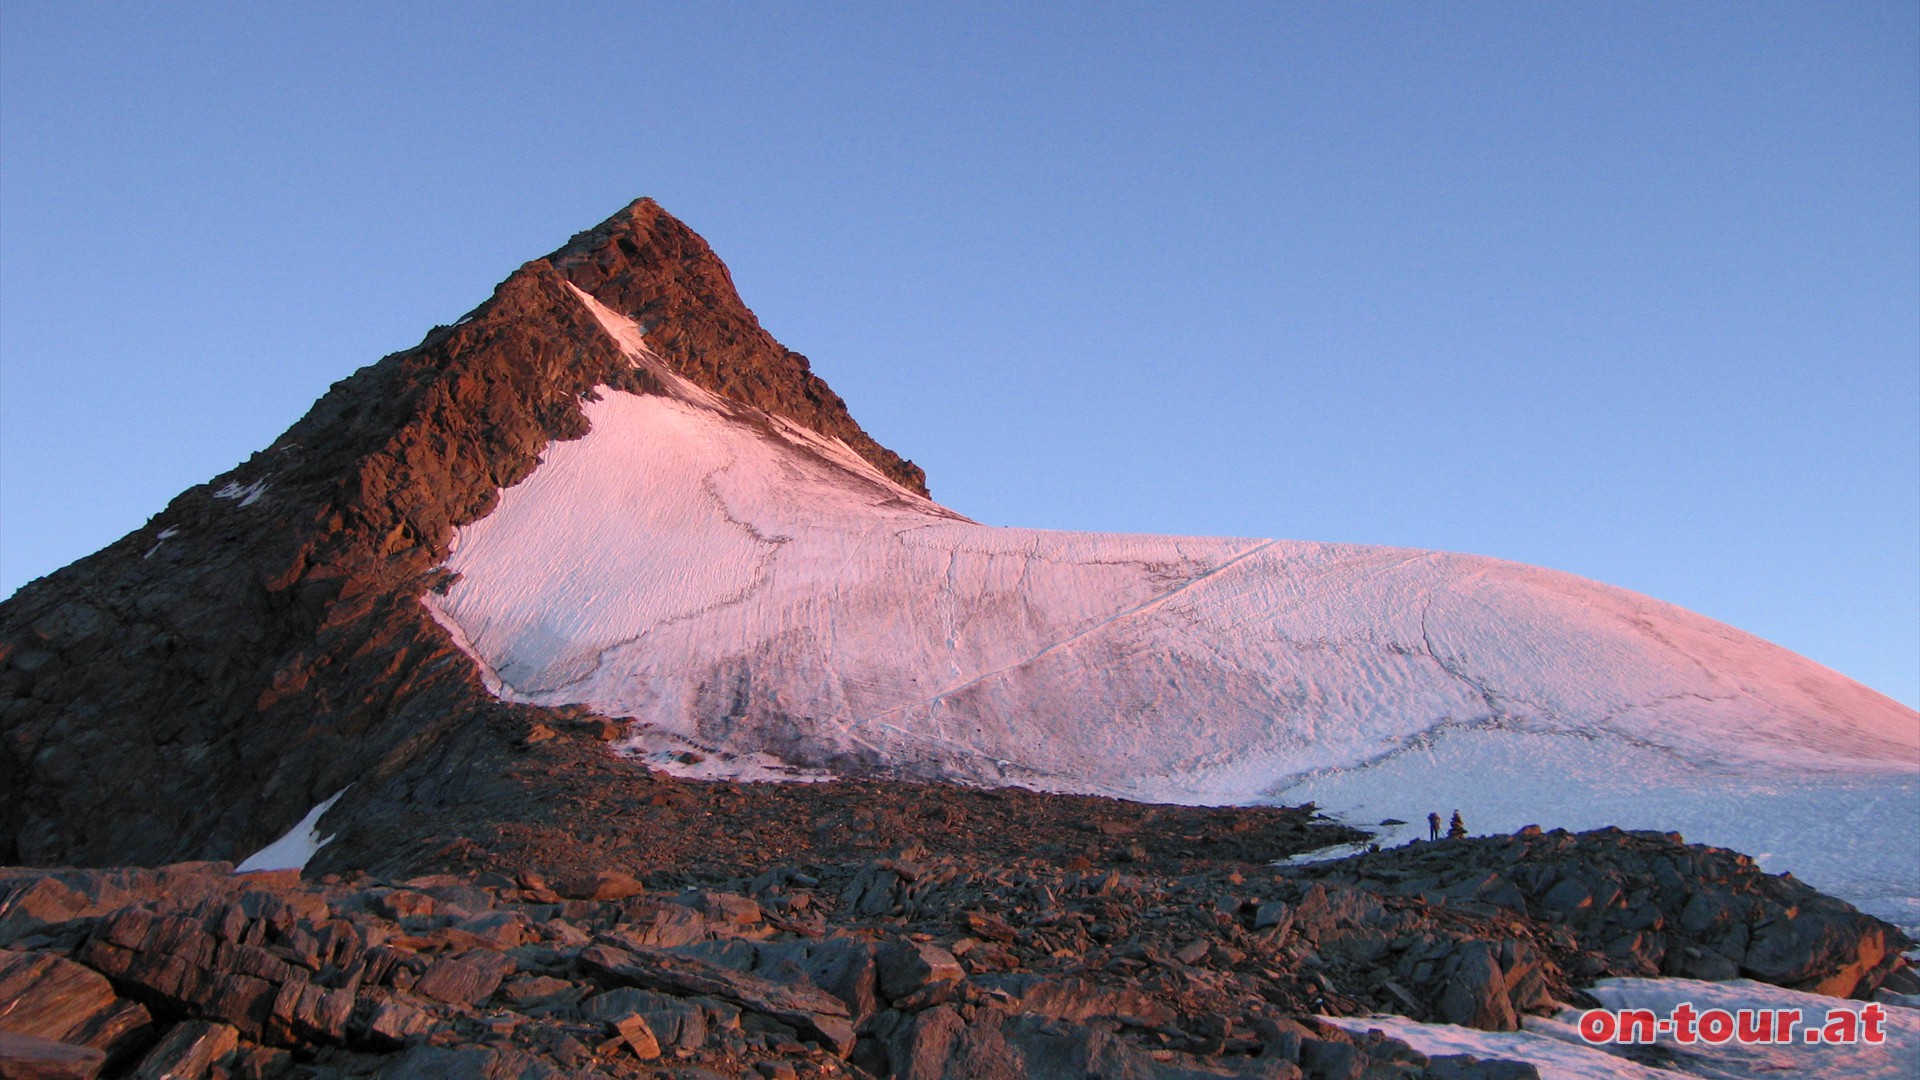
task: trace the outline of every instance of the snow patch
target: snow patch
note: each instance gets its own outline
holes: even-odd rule
[[[1394,1016],[1322,1019],[1352,1032],[1379,1029],[1430,1056],[1469,1053],[1479,1057],[1525,1060],[1536,1064],[1544,1080],[1671,1080],[1676,1074],[1736,1080],[1755,1080],[1783,1076],[1861,1080],[1920,1077],[1920,1011],[1887,1007],[1883,1045],[1710,1045],[1698,1042],[1682,1047],[1669,1036],[1661,1036],[1653,1053],[1644,1047],[1596,1046],[1583,1042],[1577,1031],[1581,1010],[1568,1010],[1552,1018],[1526,1018],[1521,1032],[1493,1033],[1447,1025],[1425,1024]],[[1684,1001],[1698,1010],[1756,1008],[1801,1010],[1807,1018],[1825,1018],[1831,1008],[1858,1011],[1868,1003],[1820,996],[1744,980],[1714,983],[1690,979],[1605,979],[1587,991],[1609,1009],[1646,1008],[1663,1018]],[[1669,1063],[1659,1069],[1630,1059],[1629,1054]]]
[[[270,486],[266,480],[262,479],[243,486],[232,480],[213,493],[214,498],[239,500],[239,506],[243,508],[254,503],[267,491]]]
[[[738,753],[724,748],[698,744],[657,729],[643,727],[614,747],[617,752],[644,762],[652,768],[686,779],[755,782],[829,782],[839,778],[827,770],[796,767],[772,755],[760,752]]]
[[[607,308],[591,295],[568,282],[568,287],[589,311],[607,334],[611,336],[635,366],[640,366],[650,359],[657,362],[658,358],[645,342],[643,333],[634,321]]]
[[[157,535],[155,544],[143,554],[142,559],[150,559],[160,549],[164,542],[178,534],[181,530],[176,526],[170,526]]]
[[[1274,866],[1296,866],[1337,861],[1366,853],[1377,845],[1379,841],[1360,841],[1332,845],[1296,854],[1274,862]]]
[[[317,851],[331,841],[332,836],[321,838],[318,821],[345,793],[348,788],[344,788],[311,809],[306,816],[283,836],[250,856],[236,868],[236,873],[272,870],[302,870]]]

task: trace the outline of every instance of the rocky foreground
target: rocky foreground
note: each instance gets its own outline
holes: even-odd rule
[[[1920,989],[1899,956],[1911,944],[1896,930],[1790,878],[1765,875],[1745,856],[1647,832],[1539,833],[1421,843],[1328,863],[1276,868],[1270,861],[1352,835],[1302,809],[1198,809],[905,785],[740,786],[659,781],[655,808],[706,821],[716,851],[743,831],[787,857],[753,867],[691,845],[622,870],[587,867],[577,849],[522,863],[379,880],[360,873],[233,873],[229,863],[188,863],[154,869],[0,870],[0,1075],[188,1077],[1088,1077],[1527,1077],[1530,1064],[1425,1057],[1391,1038],[1350,1036],[1311,1018],[1383,1011],[1501,1031],[1581,997],[1578,986],[1607,975],[1743,977],[1844,997]],[[452,862],[476,860],[471,845],[442,853]]]

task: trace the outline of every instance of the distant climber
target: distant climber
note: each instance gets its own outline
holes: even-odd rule
[[[1465,838],[1468,834],[1461,813],[1457,808],[1452,815],[1446,835],[1448,839]]]
[[[1431,812],[1428,816],[1429,831],[1430,833],[1429,839],[1437,841],[1441,836],[1441,816],[1436,812]]]

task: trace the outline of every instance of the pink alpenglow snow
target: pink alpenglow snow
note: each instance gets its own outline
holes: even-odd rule
[[[670,765],[675,751],[698,750],[703,774],[760,777],[883,770],[962,781],[1192,803],[1314,799],[1334,810],[1419,821],[1431,808],[1461,806],[1476,830],[1618,825],[1683,830],[1691,840],[1736,846],[1908,926],[1920,925],[1920,852],[1907,831],[1920,790],[1920,714],[1789,651],[1655,599],[1550,570],[1457,553],[1298,541],[1093,534],[982,526],[892,483],[841,442],[711,394],[674,375],[649,352],[638,325],[578,294],[626,356],[669,388],[656,396],[600,388],[586,437],[550,444],[541,465],[455,538],[452,587],[424,600],[503,698],[544,705],[578,704],[644,722],[632,748]]]

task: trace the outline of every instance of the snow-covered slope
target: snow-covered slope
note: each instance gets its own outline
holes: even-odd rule
[[[1721,827],[1836,809],[1824,793],[1883,788],[1909,808],[1920,791],[1920,715],[1833,672],[1742,632],[1646,597],[1556,572],[1481,557],[1403,549],[1290,541],[1088,534],[981,526],[894,485],[841,443],[717,397],[672,375],[649,354],[637,326],[580,294],[603,328],[668,390],[655,396],[602,390],[586,438],[549,445],[542,464],[484,519],[461,530],[447,566],[460,576],[427,603],[508,698],[548,705],[578,703],[645,722],[644,749],[701,748],[705,771],[762,774],[770,764],[832,769],[879,766],[967,780],[1201,803],[1301,797],[1408,818],[1460,807],[1475,828],[1613,824],[1687,828],[1691,839],[1714,841]],[[1895,891],[1912,896],[1920,867],[1894,866]],[[1907,841],[1883,850],[1895,863],[1920,861]],[[1787,852],[1805,845],[1761,839],[1746,849]],[[1649,813],[1633,821],[1639,784]]]

